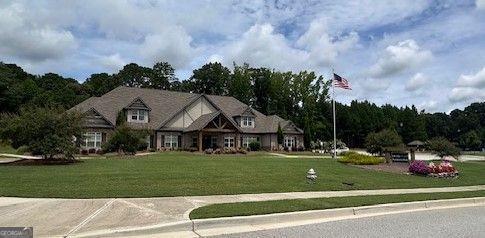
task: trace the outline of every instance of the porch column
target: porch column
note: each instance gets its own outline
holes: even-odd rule
[[[235,141],[235,148],[237,149],[241,147],[240,142],[240,135],[237,131]]]
[[[199,131],[198,134],[198,144],[197,142],[199,152],[202,152],[202,131]]]

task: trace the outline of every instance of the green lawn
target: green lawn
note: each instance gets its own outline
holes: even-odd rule
[[[257,215],[288,212],[312,210],[317,210],[348,207],[364,206],[380,204],[430,200],[475,197],[480,197],[485,196],[485,191],[474,191],[472,192],[429,193],[415,194],[383,195],[362,196],[342,197],[324,198],[302,199],[283,200],[256,202],[226,203],[222,204],[215,204],[202,207],[193,210],[190,214],[190,219],[198,219],[224,217]]]
[[[46,166],[0,166],[0,196],[83,198],[120,197],[141,197],[257,193],[275,192],[333,190],[431,187],[485,184],[485,163],[455,163],[461,174],[458,179],[442,179],[403,175],[365,170],[339,163],[333,160],[308,158],[303,159],[287,158],[258,154],[243,156],[215,155],[211,156],[198,154],[174,152],[122,159],[87,159],[82,163],[68,165]],[[308,168],[314,168],[319,176],[316,184],[308,184],[305,178]],[[342,183],[354,183],[354,187]]]

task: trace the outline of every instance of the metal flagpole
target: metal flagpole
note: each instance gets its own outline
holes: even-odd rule
[[[333,97],[332,95],[333,113],[333,133],[334,137],[333,146],[333,158],[336,159],[336,123],[335,106],[335,91],[334,74],[334,70],[332,67],[332,76],[331,74],[332,80],[332,91]]]

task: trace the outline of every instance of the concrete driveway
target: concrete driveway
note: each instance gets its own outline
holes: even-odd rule
[[[179,222],[190,221],[189,212],[198,207],[210,204],[219,203],[251,201],[258,201],[305,198],[354,196],[364,195],[397,194],[440,192],[468,191],[485,190],[485,184],[476,186],[435,188],[403,189],[368,190],[338,191],[303,192],[253,194],[202,196],[178,197],[148,198],[86,199],[48,199],[0,197],[0,226],[33,226],[35,237],[60,237],[83,236],[97,234],[107,234],[117,231],[121,231],[129,229],[145,229],[149,227]]]

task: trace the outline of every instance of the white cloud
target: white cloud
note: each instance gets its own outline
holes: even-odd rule
[[[191,44],[192,38],[185,31],[182,27],[174,26],[160,33],[147,35],[143,43],[140,47],[140,54],[148,60],[150,64],[160,61],[167,61],[175,67],[177,68],[186,66],[190,61],[194,53],[195,49],[191,47],[190,42]]]
[[[305,49],[310,52],[309,59],[315,64],[319,66],[327,66],[332,65],[339,54],[346,51],[350,49],[356,45],[359,39],[357,32],[352,32],[348,35],[343,37],[340,39],[336,39],[330,36],[328,33],[327,25],[325,21],[321,19],[322,20],[316,20],[311,23],[309,29],[296,41],[296,45]]]
[[[421,111],[423,109],[428,112],[435,112],[438,107],[439,106],[437,101],[433,100],[427,100],[417,105],[417,109],[418,107]]]
[[[369,74],[373,77],[382,78],[394,75],[404,71],[408,69],[413,68],[419,66],[428,61],[433,57],[431,51],[426,50],[422,50],[414,40],[409,39],[404,41],[399,42],[395,45],[391,45],[387,47],[383,55],[378,59],[377,63],[370,67]]]
[[[210,59],[216,59],[223,62],[227,65],[231,65],[234,61],[239,64],[246,62],[252,65],[273,68],[280,70],[315,70],[332,65],[339,55],[347,51],[356,45],[359,38],[356,32],[352,32],[342,37],[333,37],[328,34],[325,22],[321,21],[313,21],[307,31],[300,36],[294,46],[284,35],[277,32],[271,24],[256,24],[252,26],[243,34],[241,38],[230,42],[224,45],[220,51],[208,57]]]
[[[47,25],[43,26],[38,26],[27,21],[24,17],[25,10],[23,6],[19,4],[13,4],[4,8],[0,8],[0,55],[15,57],[29,61],[43,61],[49,59],[57,59],[63,57],[77,47],[76,40],[69,30],[55,29],[55,27]]]
[[[480,71],[475,74],[469,75],[460,75],[456,83],[456,87],[452,89],[449,99],[453,102],[468,101],[485,101],[485,66]]]
[[[226,65],[231,65],[234,60],[237,64],[241,64],[245,62],[251,65],[274,68],[282,70],[290,70],[301,67],[306,61],[308,57],[308,53],[302,50],[296,49],[291,47],[284,36],[275,32],[273,27],[269,24],[254,24],[249,30],[245,32],[239,40],[231,42],[222,48],[222,52],[219,54]]]
[[[126,63],[121,57],[119,53],[118,53],[107,56],[103,56],[99,57],[98,62],[105,67],[111,70],[111,72],[114,72],[120,70]]]
[[[457,86],[462,87],[468,87],[485,88],[485,67],[483,67],[480,71],[473,75],[460,75],[460,76],[457,82]]]
[[[390,86],[390,81],[386,79],[374,78],[366,78],[358,81],[363,89],[364,89],[368,91],[367,93],[373,94],[379,91],[381,92],[388,89]]]
[[[409,80],[406,85],[405,88],[407,91],[415,91],[423,87],[428,82],[428,78],[426,77],[421,73],[417,73],[410,79]]]
[[[476,0],[476,5],[477,9],[484,10],[485,8],[485,0]]]
[[[453,88],[449,97],[450,101],[454,102],[469,101],[484,101],[485,99],[485,90],[477,89],[478,88],[464,87],[455,87],[457,88]]]
[[[207,61],[207,63],[217,63],[215,62],[222,63],[223,61],[223,57],[217,54],[213,54],[215,55],[211,55]]]

